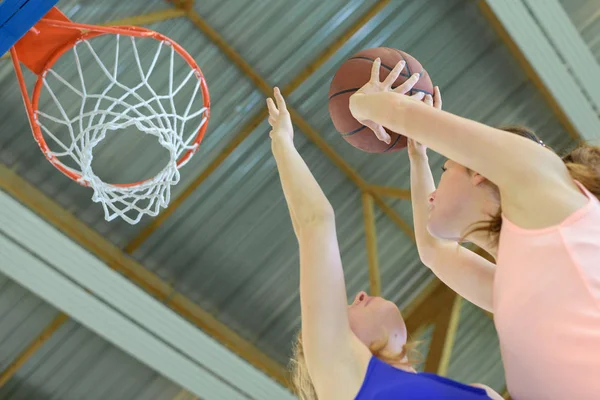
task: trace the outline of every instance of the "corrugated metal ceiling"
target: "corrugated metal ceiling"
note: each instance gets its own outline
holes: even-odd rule
[[[6,384],[0,387],[0,399],[13,400],[51,399],[70,400],[106,400],[133,400],[170,399],[180,392],[181,388],[79,324],[71,320],[61,326],[56,332],[16,373]],[[0,370],[4,371],[31,342],[38,337],[46,325],[58,315],[58,311],[34,295],[0,274]]]
[[[145,265],[280,362],[287,363],[290,341],[299,327],[297,248],[270,149],[268,126],[264,121],[133,255]],[[521,123],[536,129],[544,141],[559,151],[573,144],[540,95],[479,12],[476,2],[471,0],[395,0],[367,24],[289,96],[288,100],[347,162],[372,184],[409,188],[408,160],[404,153],[377,156],[359,152],[340,139],[329,118],[326,101],[329,82],[341,62],[360,49],[382,45],[404,49],[419,59],[441,89],[446,110],[490,124]],[[196,1],[194,8],[262,76],[271,83],[284,86],[376,2],[372,1],[219,1]],[[178,41],[193,55],[208,79],[213,111],[208,132],[200,151],[182,171],[182,181],[174,190],[175,197],[200,173],[264,104],[264,95],[189,20],[181,18],[157,23],[148,26]],[[124,247],[150,221],[148,217],[135,227],[119,221],[105,223],[100,206],[90,201],[91,191],[69,181],[47,163],[30,136],[10,63],[0,60],[0,159],[118,246]],[[369,287],[362,210],[359,190],[302,133],[297,131],[296,144],[335,207],[349,295]],[[465,303],[450,372],[451,377],[467,382],[483,382],[501,391],[504,377],[498,354],[497,341],[491,320],[474,306]],[[377,210],[378,245],[384,294],[403,308],[433,277],[420,262],[413,242],[386,217]],[[102,22],[163,9],[170,6],[165,1],[62,1],[59,6],[68,16],[80,22]],[[594,1],[562,1],[596,56],[600,58],[598,6]],[[126,166],[132,174],[143,173],[157,156],[155,146],[139,147]],[[412,225],[411,205],[407,200],[388,202],[405,221]],[[436,179],[443,159],[432,153],[430,160]],[[99,170],[110,167],[110,162],[97,165]]]

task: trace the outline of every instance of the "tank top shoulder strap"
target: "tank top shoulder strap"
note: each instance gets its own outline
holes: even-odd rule
[[[581,191],[591,202],[596,203],[600,203],[600,200],[588,189],[580,182],[576,180],[574,180],[575,184],[578,186]]]

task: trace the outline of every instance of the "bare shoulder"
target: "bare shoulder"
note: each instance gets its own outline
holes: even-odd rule
[[[559,224],[575,212],[586,205],[589,200],[576,184],[562,160],[555,154],[549,151],[542,157],[537,157],[537,165],[531,165],[531,170],[527,171],[516,177],[510,185],[501,189],[502,207],[504,215],[512,222],[518,226],[527,229],[542,229]]]

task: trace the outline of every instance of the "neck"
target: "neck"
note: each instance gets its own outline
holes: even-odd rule
[[[485,221],[490,219],[490,215],[496,215],[500,209],[500,199],[495,193],[493,188],[485,187],[486,191],[481,191],[481,196],[479,199],[480,206],[474,208],[479,210],[472,218],[473,221]],[[497,255],[497,243],[491,243],[488,232],[474,232],[465,239],[474,244],[489,254],[492,259],[484,254],[480,254],[490,261],[495,262]]]
[[[497,244],[490,243],[489,236],[487,232],[475,232],[467,238],[468,241],[474,244],[489,254],[493,260],[488,261],[495,261],[497,258]],[[480,254],[485,258],[490,258],[485,256],[487,255]]]

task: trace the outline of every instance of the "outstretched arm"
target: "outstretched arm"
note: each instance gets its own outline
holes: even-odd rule
[[[321,398],[329,398],[347,393],[349,398],[356,395],[364,375],[370,354],[353,334],[350,328],[347,311],[347,298],[340,254],[336,233],[333,209],[319,185],[293,144],[293,128],[284,100],[279,91],[275,89],[276,107],[272,100],[268,100],[271,127],[272,149],[277,165],[285,197],[294,223],[300,251],[300,288],[303,346],[308,369],[317,392]]]
[[[494,265],[482,257],[454,242],[442,240],[434,237],[429,233],[427,228],[429,209],[429,196],[435,189],[434,181],[429,164],[425,146],[409,138],[408,145],[408,152],[410,164],[411,201],[413,212],[414,226],[417,248],[422,263],[433,271],[438,278],[463,297],[480,307],[488,311],[492,311],[492,292],[495,269]],[[424,99],[425,104],[432,105],[441,110],[441,95],[438,88],[435,88],[435,100],[428,97]]]
[[[528,182],[542,178],[556,176],[557,170],[564,171],[565,166],[557,155],[532,141],[447,112],[430,107],[414,99],[389,91],[382,91],[366,94],[356,93],[350,99],[350,108],[356,119],[373,121],[397,132],[401,132],[408,137],[445,156],[481,174],[496,184],[502,189],[508,189],[521,182]]]
[[[398,64],[383,83],[379,82],[378,73],[379,58],[373,65],[371,80],[350,97],[350,109],[354,117],[370,128],[380,140],[389,141],[389,136],[382,127],[384,126],[418,142],[484,176],[500,188],[503,213],[513,222],[525,228],[544,228],[558,223],[583,205],[587,200],[579,190],[561,159],[553,152],[528,139],[430,107],[413,98],[399,94],[387,81],[392,81],[400,74],[403,64]]]

